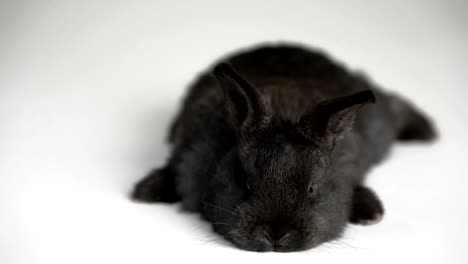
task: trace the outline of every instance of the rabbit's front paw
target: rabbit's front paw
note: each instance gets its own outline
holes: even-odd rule
[[[174,176],[169,169],[165,168],[163,169],[159,169],[152,172],[142,180],[137,183],[131,195],[132,200],[139,202],[145,202],[149,203],[158,202],[164,202],[171,203],[176,202],[180,200],[180,196],[176,193],[175,180]]]
[[[381,221],[383,217],[384,211],[382,204],[376,194],[370,189],[366,187],[362,186],[357,186],[354,191],[350,219],[351,223],[363,225],[371,225],[376,224]]]

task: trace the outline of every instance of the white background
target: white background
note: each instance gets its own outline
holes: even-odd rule
[[[467,263],[467,152],[468,15],[468,5],[462,1],[239,1],[32,1],[2,1],[0,7],[0,263],[195,263],[203,261],[210,263],[454,263]],[[370,173],[369,183],[384,201],[387,213],[382,223],[371,227],[350,226],[343,239],[306,252],[282,254],[245,252],[234,248],[212,232],[209,226],[196,215],[181,212],[178,206],[134,204],[127,199],[129,190],[151,167],[163,165],[170,149],[164,142],[167,126],[177,109],[185,88],[195,75],[220,56],[235,49],[266,41],[286,40],[305,43],[325,50],[353,69],[364,70],[376,83],[409,97],[435,119],[442,137],[437,143],[430,145],[397,145],[388,160]]]

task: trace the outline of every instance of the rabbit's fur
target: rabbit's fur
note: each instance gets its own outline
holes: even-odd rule
[[[323,54],[301,46],[279,45],[258,47],[229,56],[200,76],[192,86],[170,131],[169,140],[175,147],[165,167],[154,171],[136,185],[133,196],[137,200],[148,202],[181,202],[184,209],[198,212],[213,225],[213,229],[242,249],[257,251],[291,251],[308,249],[340,236],[347,223],[370,224],[380,220],[385,210],[374,192],[364,185],[365,174],[371,166],[381,161],[395,140],[429,140],[435,138],[435,132],[429,120],[405,100],[381,90],[362,76],[352,73]]]

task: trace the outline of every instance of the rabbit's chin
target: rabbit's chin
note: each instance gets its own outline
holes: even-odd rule
[[[303,251],[317,246],[320,244],[320,241],[315,241],[312,239],[308,240],[298,234],[297,236],[291,237],[289,241],[288,240],[283,243],[273,243],[263,236],[261,236],[254,231],[249,233],[244,230],[236,228],[237,229],[231,229],[224,233],[223,236],[237,247],[241,249],[249,251],[262,252],[267,252],[271,251],[282,252]]]
[[[320,243],[310,243],[299,245],[292,246],[290,245],[275,245],[268,242],[263,241],[256,239],[232,239],[231,242],[237,247],[241,249],[249,251],[262,252],[267,252],[271,251],[280,252],[287,252],[302,251],[307,250],[314,247]]]

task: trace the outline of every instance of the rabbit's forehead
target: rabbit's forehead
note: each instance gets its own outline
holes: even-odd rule
[[[280,165],[291,165],[312,162],[318,159],[321,154],[319,150],[307,147],[290,144],[279,144],[277,145],[264,145],[261,152],[260,150],[257,154],[260,156],[257,158],[265,162],[268,162]]]
[[[256,162],[255,166],[258,171],[257,172],[268,178],[275,178],[279,181],[282,177],[286,180],[298,177],[306,178],[310,176],[313,169],[319,166],[322,154],[320,151],[308,148],[300,147],[288,144],[285,144],[281,146],[267,146],[261,151],[257,152]]]

